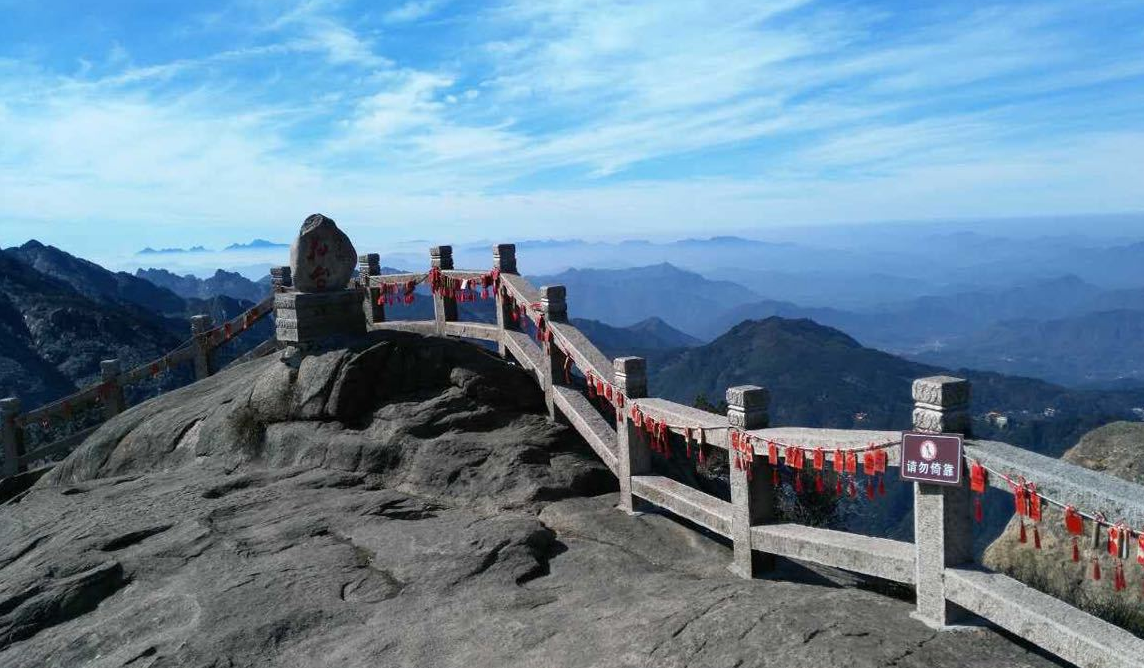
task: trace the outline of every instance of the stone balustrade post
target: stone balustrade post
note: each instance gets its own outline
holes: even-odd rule
[[[273,267],[270,272],[272,286],[276,289],[283,289],[292,287],[292,272],[290,266]]]
[[[754,457],[750,465],[750,472],[730,466],[730,479],[732,510],[733,561],[729,568],[734,573],[744,578],[752,578],[757,573],[774,569],[774,555],[752,551],[751,526],[774,520],[775,512],[774,491],[770,466],[763,455]],[[747,385],[729,388],[726,393],[728,423],[732,428],[740,430],[765,429],[769,423],[769,392],[762,387]]]
[[[635,500],[632,494],[632,476],[646,474],[651,471],[651,451],[642,434],[639,425],[634,424],[630,417],[630,404],[632,400],[646,397],[648,392],[646,362],[644,358],[636,357],[622,357],[614,360],[614,374],[613,383],[615,390],[624,395],[627,400],[621,408],[617,403],[616,414],[617,436],[617,473],[620,489],[619,508],[629,513],[636,512]]]
[[[544,377],[544,390],[547,408],[551,419],[557,420],[558,416],[554,400],[555,396],[554,386],[563,384],[564,370],[566,355],[558,346],[547,343],[542,343],[547,361]],[[566,289],[561,285],[543,286],[540,289],[540,308],[546,323],[561,323],[567,321]]]
[[[378,253],[359,255],[359,276],[361,284],[365,291],[365,297],[363,305],[365,317],[367,324],[381,323],[385,321],[384,305],[380,304],[381,289],[372,287],[370,279],[380,274],[380,258]]]
[[[21,410],[21,403],[19,399],[12,397],[0,399],[0,439],[3,449],[3,476],[8,477],[18,474],[23,468],[20,461],[24,454],[23,430],[15,421]]]
[[[204,314],[193,316],[191,322],[194,351],[194,366],[196,380],[202,380],[213,374],[213,348],[209,334],[213,325],[212,316]]]
[[[495,297],[496,301],[496,312],[498,332],[498,352],[502,358],[506,356],[505,337],[504,330],[509,329],[517,329],[508,310],[507,301],[503,297],[500,290],[497,290]],[[501,274],[517,274],[515,244],[498,244],[493,247],[493,267]]]
[[[126,407],[123,387],[120,381],[121,367],[120,360],[116,359],[100,361],[102,389],[105,417],[109,419],[124,411]]]
[[[968,475],[962,475],[963,485],[955,486],[920,483],[914,483],[914,536],[916,552],[916,606],[915,617],[935,628],[945,628],[955,623],[965,615],[965,611],[951,603],[946,595],[944,575],[946,567],[965,563],[973,559],[972,544],[971,499],[968,488]],[[914,400],[913,427],[918,432],[970,435],[970,385],[967,380],[946,376],[935,376],[915,380],[912,387],[912,396]]]
[[[439,292],[433,296],[436,331],[438,335],[445,335],[445,323],[458,320],[458,311],[456,299],[450,297],[446,297]],[[431,267],[444,271],[454,269],[452,247],[447,245],[432,247],[430,251]]]

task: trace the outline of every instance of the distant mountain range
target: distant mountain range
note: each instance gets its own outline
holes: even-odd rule
[[[201,313],[211,314],[216,323],[241,314],[252,303],[220,294],[209,298],[184,298],[147,280],[122,272],[114,272],[50,246],[31,241],[21,246],[0,251],[0,396],[18,396],[28,409],[55,399],[98,380],[100,359],[119,358],[126,369],[159,357],[180,345],[190,336],[189,316]],[[220,361],[238,354],[269,336],[272,324],[262,320],[251,333],[222,350]],[[188,370],[162,376],[158,384],[177,385],[190,379]]]
[[[224,250],[228,251],[245,250],[268,249],[290,248],[290,244],[278,243],[272,242],[262,239],[255,239],[250,242],[245,244],[237,243],[227,246]]]
[[[866,347],[842,332],[806,319],[771,318],[742,322],[707,345],[667,353],[649,366],[651,393],[688,404],[703,396],[712,403],[720,402],[727,387],[754,383],[768,388],[772,394],[772,425],[809,425],[840,428],[908,429],[912,404],[909,387],[915,378],[946,373],[968,378],[973,384],[974,429],[980,436],[993,437],[1054,455],[1071,446],[1084,432],[1116,419],[1137,420],[1141,417],[1132,409],[1144,409],[1144,391],[1074,391],[1044,381],[962,369],[954,370],[919,363]],[[1008,425],[1003,430],[985,415],[992,412],[1008,417]]]
[[[135,276],[152,284],[163,287],[181,297],[206,299],[218,296],[227,296],[254,302],[261,300],[269,291],[269,277],[259,282],[252,281],[237,273],[225,271],[219,268],[211,278],[201,279],[189,274],[180,276],[164,269],[149,268],[136,270]]]
[[[614,326],[624,327],[654,317],[689,335],[698,337],[710,330],[708,323],[713,315],[739,305],[757,300],[759,296],[743,286],[727,281],[714,281],[667,263],[627,269],[574,269],[550,276],[529,276],[535,285],[560,284],[566,286],[569,312],[572,316],[598,320]]]
[[[289,248],[289,244],[276,243],[263,239],[255,239],[248,243],[234,243],[227,246],[222,250],[229,251],[257,250]],[[165,255],[195,253],[208,253],[213,251],[200,245],[187,248],[168,248],[156,249],[149,247],[137,251],[136,255]]]
[[[1144,383],[1140,333],[1144,317],[1144,288],[1102,288],[1070,275],[999,288],[978,287],[896,301],[887,301],[861,309],[804,306],[788,300],[758,299],[754,291],[731,281],[715,281],[668,264],[622,269],[577,269],[555,275],[532,277],[538,283],[565,284],[571,315],[622,327],[656,315],[670,326],[701,340],[712,340],[745,320],[757,320],[775,316],[794,319],[805,318],[843,331],[865,345],[923,362],[1032,376],[1077,387],[1112,387]]]

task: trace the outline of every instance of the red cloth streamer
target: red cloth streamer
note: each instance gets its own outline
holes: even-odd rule
[[[878,476],[878,492],[879,496],[885,496],[886,492],[884,481],[884,473]]]
[[[842,477],[841,475],[836,475],[835,496],[842,496],[843,492],[843,488]]]
[[[1092,560],[1093,569],[1092,567],[1092,579],[1095,581],[1101,581],[1101,569],[1100,564],[1097,557],[1093,555]]]
[[[1022,516],[1020,520],[1019,543],[1026,543],[1027,541],[1026,527]]]
[[[1015,510],[1016,514],[1023,517],[1028,515],[1028,503],[1027,492],[1023,477],[1019,483],[1014,486],[1013,494],[1014,492]]]
[[[1041,497],[1036,491],[1036,485],[1031,482],[1028,485],[1028,505],[1029,517],[1035,522],[1041,521],[1042,517],[1041,509],[1042,505],[1042,501]]]
[[[1078,536],[1083,534],[1083,518],[1072,505],[1065,507],[1065,526],[1068,533],[1074,536]]]
[[[978,496],[974,498],[974,518],[977,523],[981,523],[983,520],[983,509],[980,497]]]
[[[823,477],[821,473],[817,473],[815,480],[815,491],[820,494],[824,492],[825,487]]]
[[[684,434],[687,458],[690,460],[692,457],[692,448],[691,444],[692,438],[692,429],[689,427],[685,427]]]
[[[970,477],[970,485],[971,491],[982,495],[986,491],[987,479],[987,474],[985,468],[976,460],[971,464]]]
[[[1078,538],[1074,536],[1072,540],[1072,560],[1074,563],[1080,561],[1080,552],[1079,547]]]
[[[1033,529],[1034,545],[1035,549],[1040,550],[1041,548],[1041,541],[1038,526],[1038,524],[1034,524]]]
[[[803,489],[802,478],[799,471],[795,469],[794,474],[794,489],[796,494],[800,494],[804,491]]]
[[[866,498],[869,500],[873,500],[875,497],[875,493],[874,486],[872,480],[868,478],[866,485]]]

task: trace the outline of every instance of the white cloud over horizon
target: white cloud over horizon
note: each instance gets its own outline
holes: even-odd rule
[[[446,240],[664,234],[681,236],[798,223],[1102,213],[1144,210],[1144,176],[1138,166],[1144,143],[1144,18],[1134,2],[1079,8],[1059,2],[934,7],[801,1],[747,2],[506,1],[488,5],[424,0],[385,5],[319,0],[297,3],[239,0],[200,10],[167,8],[147,17],[103,15],[104,29],[53,38],[54,19],[30,12],[17,18],[0,51],[0,243],[6,246],[36,235],[93,255],[156,246],[223,245],[257,236],[284,240],[304,215],[320,209],[371,239],[425,237],[430,230]]]

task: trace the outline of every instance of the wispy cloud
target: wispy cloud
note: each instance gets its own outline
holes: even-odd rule
[[[539,221],[559,221],[576,233],[688,228],[711,221],[738,228],[774,221],[1029,214],[1144,209],[1144,188],[1132,183],[1132,153],[1144,136],[1144,18],[1117,4],[1083,8],[1052,1],[972,8],[953,5],[897,10],[835,2],[738,0],[635,3],[618,0],[510,0],[482,8],[422,0],[379,11],[371,4],[318,0],[289,4],[240,0],[204,17],[170,16],[170,28],[53,42],[38,58],[10,34],[0,59],[0,218],[23,230],[103,220],[137,225],[153,244],[175,245],[192,225],[203,234],[232,234],[236,223],[259,233],[321,207],[385,227],[424,219],[446,227],[461,221],[509,231]]]

